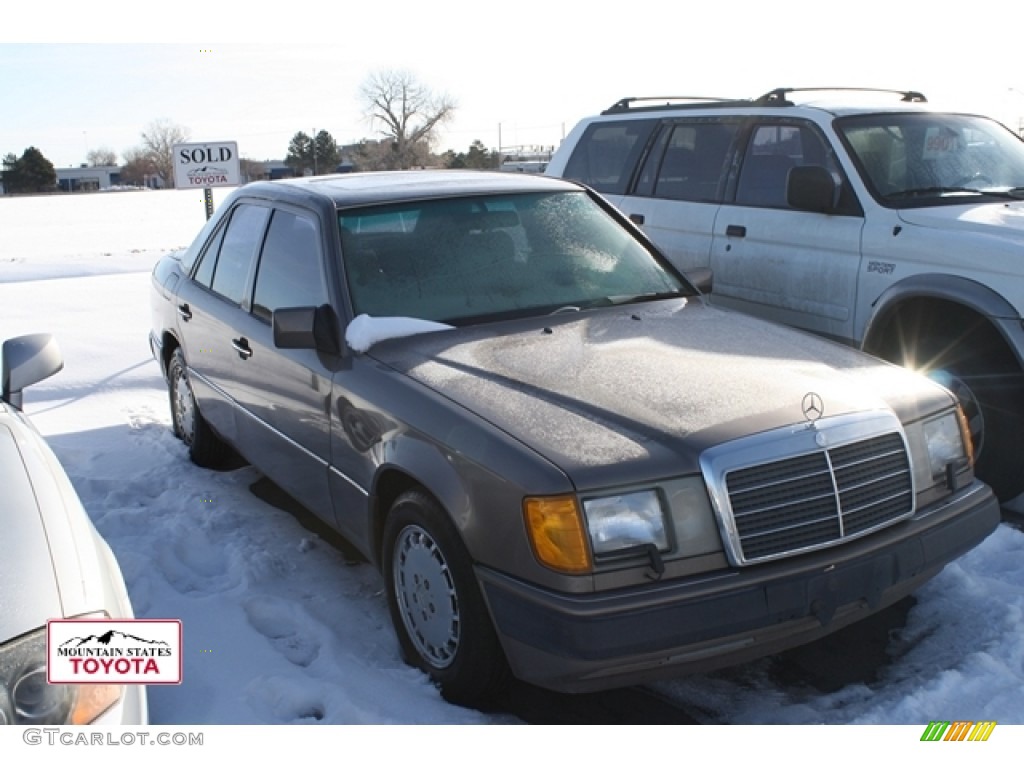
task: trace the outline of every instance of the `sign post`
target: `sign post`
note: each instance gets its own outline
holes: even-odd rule
[[[212,218],[213,210],[212,187],[237,186],[241,183],[240,163],[236,142],[206,142],[173,145],[175,188],[184,189],[203,188],[207,219]]]

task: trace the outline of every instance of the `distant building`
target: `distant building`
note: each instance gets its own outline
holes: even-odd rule
[[[66,192],[95,191],[120,185],[121,168],[115,165],[107,166],[91,166],[84,165],[73,168],[56,168],[58,189]]]

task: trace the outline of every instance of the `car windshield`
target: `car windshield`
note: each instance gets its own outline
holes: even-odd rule
[[[674,295],[693,295],[693,289],[675,273],[658,261],[641,242],[583,191],[496,195],[437,199],[339,212],[343,260],[355,315],[412,317],[458,325],[562,310],[571,311],[597,306]]]
[[[863,115],[836,120],[836,127],[859,166],[871,193],[884,204],[896,207],[908,207],[957,202],[990,196],[1001,197],[1024,197],[1024,142],[1004,126],[994,121],[975,116],[931,113]]]

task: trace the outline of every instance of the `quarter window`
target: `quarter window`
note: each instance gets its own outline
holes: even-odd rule
[[[642,152],[657,122],[650,120],[629,120],[625,121],[594,123],[587,128],[567,164],[564,177],[582,182],[603,193],[624,194]]]

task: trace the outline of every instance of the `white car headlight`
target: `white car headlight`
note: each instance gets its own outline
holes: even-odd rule
[[[931,474],[935,480],[946,475],[946,467],[950,464],[962,464],[968,457],[965,448],[962,430],[956,412],[949,412],[937,418],[924,422],[923,429],[929,458]]]
[[[583,505],[594,556],[612,555],[619,551],[652,544],[658,551],[666,551],[669,547],[662,505],[657,492],[652,490],[584,500]]]
[[[120,685],[73,685],[51,684],[47,683],[46,656],[46,629],[43,628],[0,646],[0,724],[34,725],[45,724],[86,724],[93,721],[118,701],[123,693]]]

